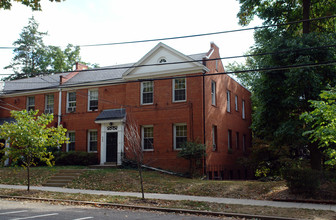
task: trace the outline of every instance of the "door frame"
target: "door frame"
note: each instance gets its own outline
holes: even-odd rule
[[[107,133],[116,132],[118,133],[117,138],[118,136],[117,149],[117,165],[121,165],[122,163],[122,159],[124,152],[124,119],[121,119],[117,120],[107,120],[96,122],[97,123],[101,124],[101,134],[100,139],[101,137],[100,150],[100,165],[104,165],[106,162],[106,151],[107,153],[106,146],[106,135]]]

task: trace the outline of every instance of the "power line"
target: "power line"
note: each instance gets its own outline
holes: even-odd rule
[[[164,80],[177,79],[184,78],[205,77],[219,75],[235,74],[244,73],[257,72],[274,71],[278,71],[292,69],[294,69],[316,67],[335,65],[336,64],[336,60],[330,60],[332,61],[328,61],[317,63],[312,63],[302,64],[274,67],[269,67],[257,69],[242,70],[238,71],[224,72],[214,73],[202,74],[194,75],[174,76],[170,77],[154,78],[150,78],[133,80],[118,82],[107,82],[106,84],[106,81],[112,81],[110,80],[105,80],[105,84],[102,80],[100,83],[89,84],[90,87],[95,86],[99,86],[114,85],[119,84],[132,83],[146,81],[157,81]],[[77,83],[68,84],[64,87],[60,86],[59,88],[72,88],[81,87],[84,85],[77,85],[80,83],[88,83],[86,82],[75,82]],[[35,89],[13,90],[8,90],[6,91],[13,92],[18,92],[31,91],[43,89],[44,88],[37,88],[39,89]]]
[[[77,45],[77,46],[81,47],[85,47],[106,46],[111,46],[116,45],[131,44],[142,43],[160,41],[174,40],[179,39],[190,38],[207,36],[214,35],[231,33],[244,31],[261,29],[273,27],[278,27],[300,23],[310,21],[314,21],[332,18],[336,17],[336,15],[331,15],[329,16],[321,17],[317,18],[307,19],[279,24],[268,25],[251,27],[252,28],[245,28],[229,30],[216,32],[205,33],[190,35],[179,36],[162,38],[158,38],[141,40],[129,41],[117,42],[107,43],[95,44]],[[0,47],[0,49],[14,49],[18,47],[8,47],[4,46],[6,47]]]
[[[206,62],[210,61],[223,60],[232,59],[245,58],[259,56],[273,55],[285,53],[302,52],[302,51],[313,50],[323,49],[336,47],[336,44],[331,44],[333,45],[328,45],[316,47],[312,47],[294,50],[287,50],[272,52],[268,52],[262,53],[252,54],[233,56],[223,57],[219,58],[207,59],[184,61],[175,62],[163,63],[148,64],[140,65],[126,65],[120,66],[110,67],[91,69],[81,70],[81,73],[82,72],[91,71],[89,72],[96,71],[111,70],[124,69],[135,68],[144,67],[157,66],[170,65],[183,64],[188,63],[201,62],[205,61]],[[75,71],[61,72],[56,72],[53,74],[56,74],[78,72],[78,70],[73,70]],[[50,78],[55,82],[59,83],[59,81],[54,80],[56,79]],[[1,75],[10,75],[8,74],[0,74]],[[24,74],[20,74],[19,76],[26,75]],[[48,75],[43,75],[46,76],[50,76]],[[37,83],[39,82],[35,82],[33,83]],[[15,74],[10,74],[13,75]]]

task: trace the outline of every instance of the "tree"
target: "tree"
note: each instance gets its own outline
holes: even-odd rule
[[[4,154],[2,161],[9,159],[14,162],[22,160],[22,166],[27,169],[27,189],[29,192],[30,186],[30,167],[35,165],[36,159],[43,161],[49,166],[52,166],[51,161],[54,157],[48,149],[57,147],[66,142],[68,138],[65,137],[66,129],[61,126],[57,127],[47,127],[53,120],[53,115],[49,114],[43,114],[37,117],[38,111],[29,111],[23,110],[21,111],[11,111],[11,115],[17,121],[14,123],[8,123],[6,122],[0,126],[0,138],[7,140],[10,145],[10,148],[3,148]]]
[[[34,17],[29,19],[28,26],[24,27],[19,39],[12,44],[18,47],[13,50],[15,55],[10,65],[6,66],[5,69],[13,69],[14,74],[4,79],[7,80],[11,80],[37,76],[43,74],[50,74],[54,73],[72,71],[73,67],[76,62],[84,63],[94,68],[99,66],[96,64],[92,64],[81,61],[80,52],[80,47],[69,44],[67,46],[64,50],[57,46],[46,46],[43,42],[43,38],[47,33],[38,31],[39,24],[35,21]]]
[[[251,49],[252,54],[278,52],[267,56],[255,56],[251,65],[247,64],[247,69],[278,67],[297,65],[325,63],[336,59],[336,51],[334,47],[324,47],[336,44],[335,35],[335,19],[326,19],[314,21],[307,21],[291,25],[280,25],[280,24],[304,19],[315,18],[336,14],[336,2],[327,0],[322,1],[312,0],[281,0],[272,1],[250,0],[240,0],[241,6],[238,16],[242,25],[247,25],[255,15],[264,20],[265,25],[275,24],[280,26],[255,31],[255,44]],[[305,152],[309,153],[312,168],[321,169],[321,155],[317,146],[309,142],[307,138],[301,135],[305,130],[304,123],[300,120],[299,116],[310,108],[308,100],[313,99],[318,99],[320,91],[336,84],[335,66],[326,66],[317,67],[291,68],[283,70],[270,70],[257,73],[257,77],[252,79],[252,98],[254,106],[252,130],[253,129],[254,136],[270,143],[270,147],[289,149],[291,160],[306,158]],[[321,49],[308,49],[313,47],[321,47]]]
[[[29,7],[34,11],[40,11],[42,10],[40,2],[42,1],[40,0],[15,0],[13,1],[20,2],[28,7]],[[0,9],[10,10],[12,6],[11,0],[1,0],[0,3]],[[48,0],[51,2],[61,2],[61,0]]]
[[[196,172],[197,165],[200,165],[206,154],[206,146],[203,144],[196,142],[186,142],[182,144],[182,148],[180,152],[178,153],[178,157],[185,158],[183,159],[189,160],[189,173],[192,178],[195,174],[195,170]]]
[[[126,141],[125,144],[126,154],[127,158],[136,163],[137,168],[139,173],[139,179],[141,188],[142,198],[143,199],[145,199],[144,195],[143,178],[142,171],[142,167],[144,164],[144,156],[142,147],[141,142],[141,138],[140,133],[138,127],[136,123],[133,119],[128,118],[128,121],[125,128],[125,137]]]
[[[308,136],[310,141],[314,143],[317,142],[319,147],[323,149],[328,158],[325,163],[332,166],[336,166],[336,87],[334,87],[329,90],[324,90],[320,95],[321,100],[310,100],[312,110],[308,112],[304,112],[300,117],[302,119],[307,123],[309,130],[302,134]]]
[[[34,17],[29,19],[28,26],[24,27],[20,35],[20,38],[13,43],[13,45],[18,47],[13,50],[15,55],[10,65],[5,67],[5,69],[13,69],[15,74],[6,79],[17,79],[36,76],[38,73],[47,72],[47,64],[45,61],[45,57],[47,56],[47,52],[45,46],[43,42],[43,37],[48,33],[38,31],[39,24],[35,21]]]
[[[78,46],[73,46],[72,44],[68,44],[64,51],[59,47],[55,46],[48,46],[47,49],[47,56],[46,61],[48,64],[48,69],[45,71],[49,73],[56,72],[61,72],[72,71],[73,67],[73,65],[81,60],[80,55],[80,47]]]

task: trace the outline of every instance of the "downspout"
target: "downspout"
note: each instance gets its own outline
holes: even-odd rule
[[[61,117],[62,113],[61,113],[62,97],[62,90],[61,88],[57,89],[59,90],[59,97],[58,95],[59,100],[57,101],[59,101],[58,106],[58,126],[60,126],[61,121]],[[60,83],[58,84],[62,85],[62,76],[60,76]]]
[[[206,115],[205,110],[205,71],[203,71],[202,78],[203,83],[202,88],[203,86],[202,90],[202,94],[203,98],[202,97],[203,103],[202,101],[203,113],[203,143],[205,147],[206,145],[206,138],[205,134],[206,136],[205,123],[205,113]],[[206,155],[205,153],[203,164],[204,167],[203,170],[205,176],[207,174],[206,163]],[[203,61],[203,65],[206,65],[206,63],[204,59]]]

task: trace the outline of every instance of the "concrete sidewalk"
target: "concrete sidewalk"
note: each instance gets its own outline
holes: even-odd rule
[[[272,201],[260,200],[242,199],[224,198],[213,197],[193,196],[184,195],[168,194],[149,193],[145,193],[145,198],[155,199],[170,200],[181,200],[198,201],[219,203],[228,204],[248,205],[255,206],[265,206],[285,208],[311,209],[318,210],[327,210],[336,211],[336,205],[322,204],[305,203],[285,202]],[[141,193],[127,192],[104,191],[96,190],[68,189],[70,188],[53,187],[31,186],[30,189],[35,190],[55,192],[72,193],[90,194],[99,195],[122,196],[138,197],[141,198]],[[0,184],[0,188],[9,189],[27,189],[27,186],[19,185],[4,185]]]

